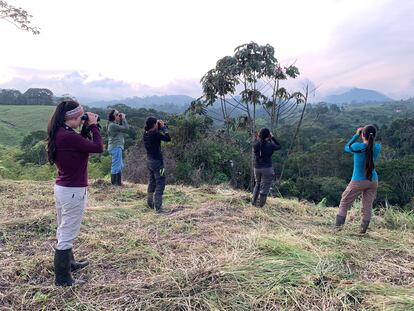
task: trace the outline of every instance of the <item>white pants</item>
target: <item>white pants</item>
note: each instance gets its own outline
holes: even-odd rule
[[[57,215],[57,226],[58,226],[56,235],[57,241],[56,249],[61,250],[69,249],[73,247],[73,242],[79,234],[80,227],[87,201],[87,187],[63,187],[55,184],[54,191]]]

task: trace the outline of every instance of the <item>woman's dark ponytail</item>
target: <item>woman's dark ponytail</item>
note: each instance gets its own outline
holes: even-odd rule
[[[364,128],[363,133],[364,138],[368,141],[368,145],[366,148],[366,156],[364,166],[364,175],[371,181],[372,181],[373,171],[375,169],[374,158],[374,144],[376,133],[376,129],[373,125],[369,125]]]
[[[263,147],[265,142],[268,137],[269,139],[270,134],[270,130],[267,128],[262,128],[259,132],[260,151],[260,156],[262,155],[263,151]]]
[[[55,164],[56,156],[56,141],[55,141],[57,130],[64,125],[65,121],[65,116],[66,112],[74,109],[79,106],[79,103],[71,100],[62,101],[56,108],[54,113],[52,117],[49,121],[47,131],[47,150],[48,160],[51,165]]]
[[[108,121],[110,122],[114,122],[115,120],[115,114],[116,110],[114,109],[112,109],[108,114]]]

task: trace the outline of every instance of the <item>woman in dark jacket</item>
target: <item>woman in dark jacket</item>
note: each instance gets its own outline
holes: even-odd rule
[[[48,159],[50,163],[56,165],[58,172],[54,189],[57,217],[57,244],[55,248],[54,262],[55,282],[56,286],[70,286],[74,284],[84,282],[72,279],[71,272],[87,266],[89,262],[75,262],[72,249],[74,241],[78,236],[87,200],[88,175],[87,170],[89,153],[103,153],[103,145],[97,121],[97,115],[87,112],[88,119],[83,126],[81,134],[74,130],[82,124],[83,108],[77,102],[69,100],[59,103],[48,125]],[[91,141],[88,137],[91,133],[93,137]]]
[[[165,187],[165,170],[162,152],[161,151],[161,141],[170,142],[171,138],[168,132],[168,128],[164,121],[151,117],[147,117],[145,124],[145,131],[143,137],[144,143],[147,153],[147,166],[149,175],[148,180],[148,190],[147,203],[150,208],[155,208],[157,213],[162,213],[166,212],[162,208],[162,198]]]
[[[255,186],[253,192],[252,204],[259,207],[263,207],[266,202],[274,176],[274,172],[272,164],[272,156],[274,151],[281,149],[279,142],[272,136],[272,134],[268,128],[262,128],[259,133],[258,137],[258,141],[254,144],[253,148],[254,154],[254,164]]]

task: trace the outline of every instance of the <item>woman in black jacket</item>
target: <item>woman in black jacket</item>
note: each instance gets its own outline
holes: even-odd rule
[[[258,141],[254,144],[253,148],[254,154],[254,165],[255,185],[253,193],[252,204],[259,207],[263,207],[266,202],[274,176],[274,172],[272,164],[272,156],[274,151],[281,149],[281,145],[279,143],[272,135],[272,134],[268,128],[262,128],[259,133]]]
[[[155,209],[157,213],[164,213],[162,206],[162,198],[165,187],[165,171],[163,157],[161,150],[161,141],[170,142],[171,138],[168,132],[168,128],[164,121],[151,117],[147,117],[145,125],[145,131],[143,137],[144,143],[147,153],[147,166],[149,175],[148,182],[148,193],[147,202],[149,207]]]

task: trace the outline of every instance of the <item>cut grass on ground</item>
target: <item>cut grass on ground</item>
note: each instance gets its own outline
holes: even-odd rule
[[[0,181],[0,309],[9,310],[270,310],[414,310],[414,219],[411,214],[394,211],[386,211],[374,217],[369,234],[365,236],[356,235],[359,223],[358,211],[352,210],[344,230],[337,232],[332,230],[336,209],[323,208],[304,202],[271,198],[266,208],[258,209],[249,205],[249,194],[224,187],[203,187],[198,189],[178,186],[168,186],[165,196],[166,205],[171,211],[170,215],[159,216],[145,206],[145,186],[128,184],[121,188],[115,188],[105,181],[96,181],[90,186],[89,204],[74,251],[78,258],[88,258],[91,262],[90,267],[74,275],[89,280],[83,287],[57,288],[53,286],[53,248],[56,229],[55,221],[52,183]]]

